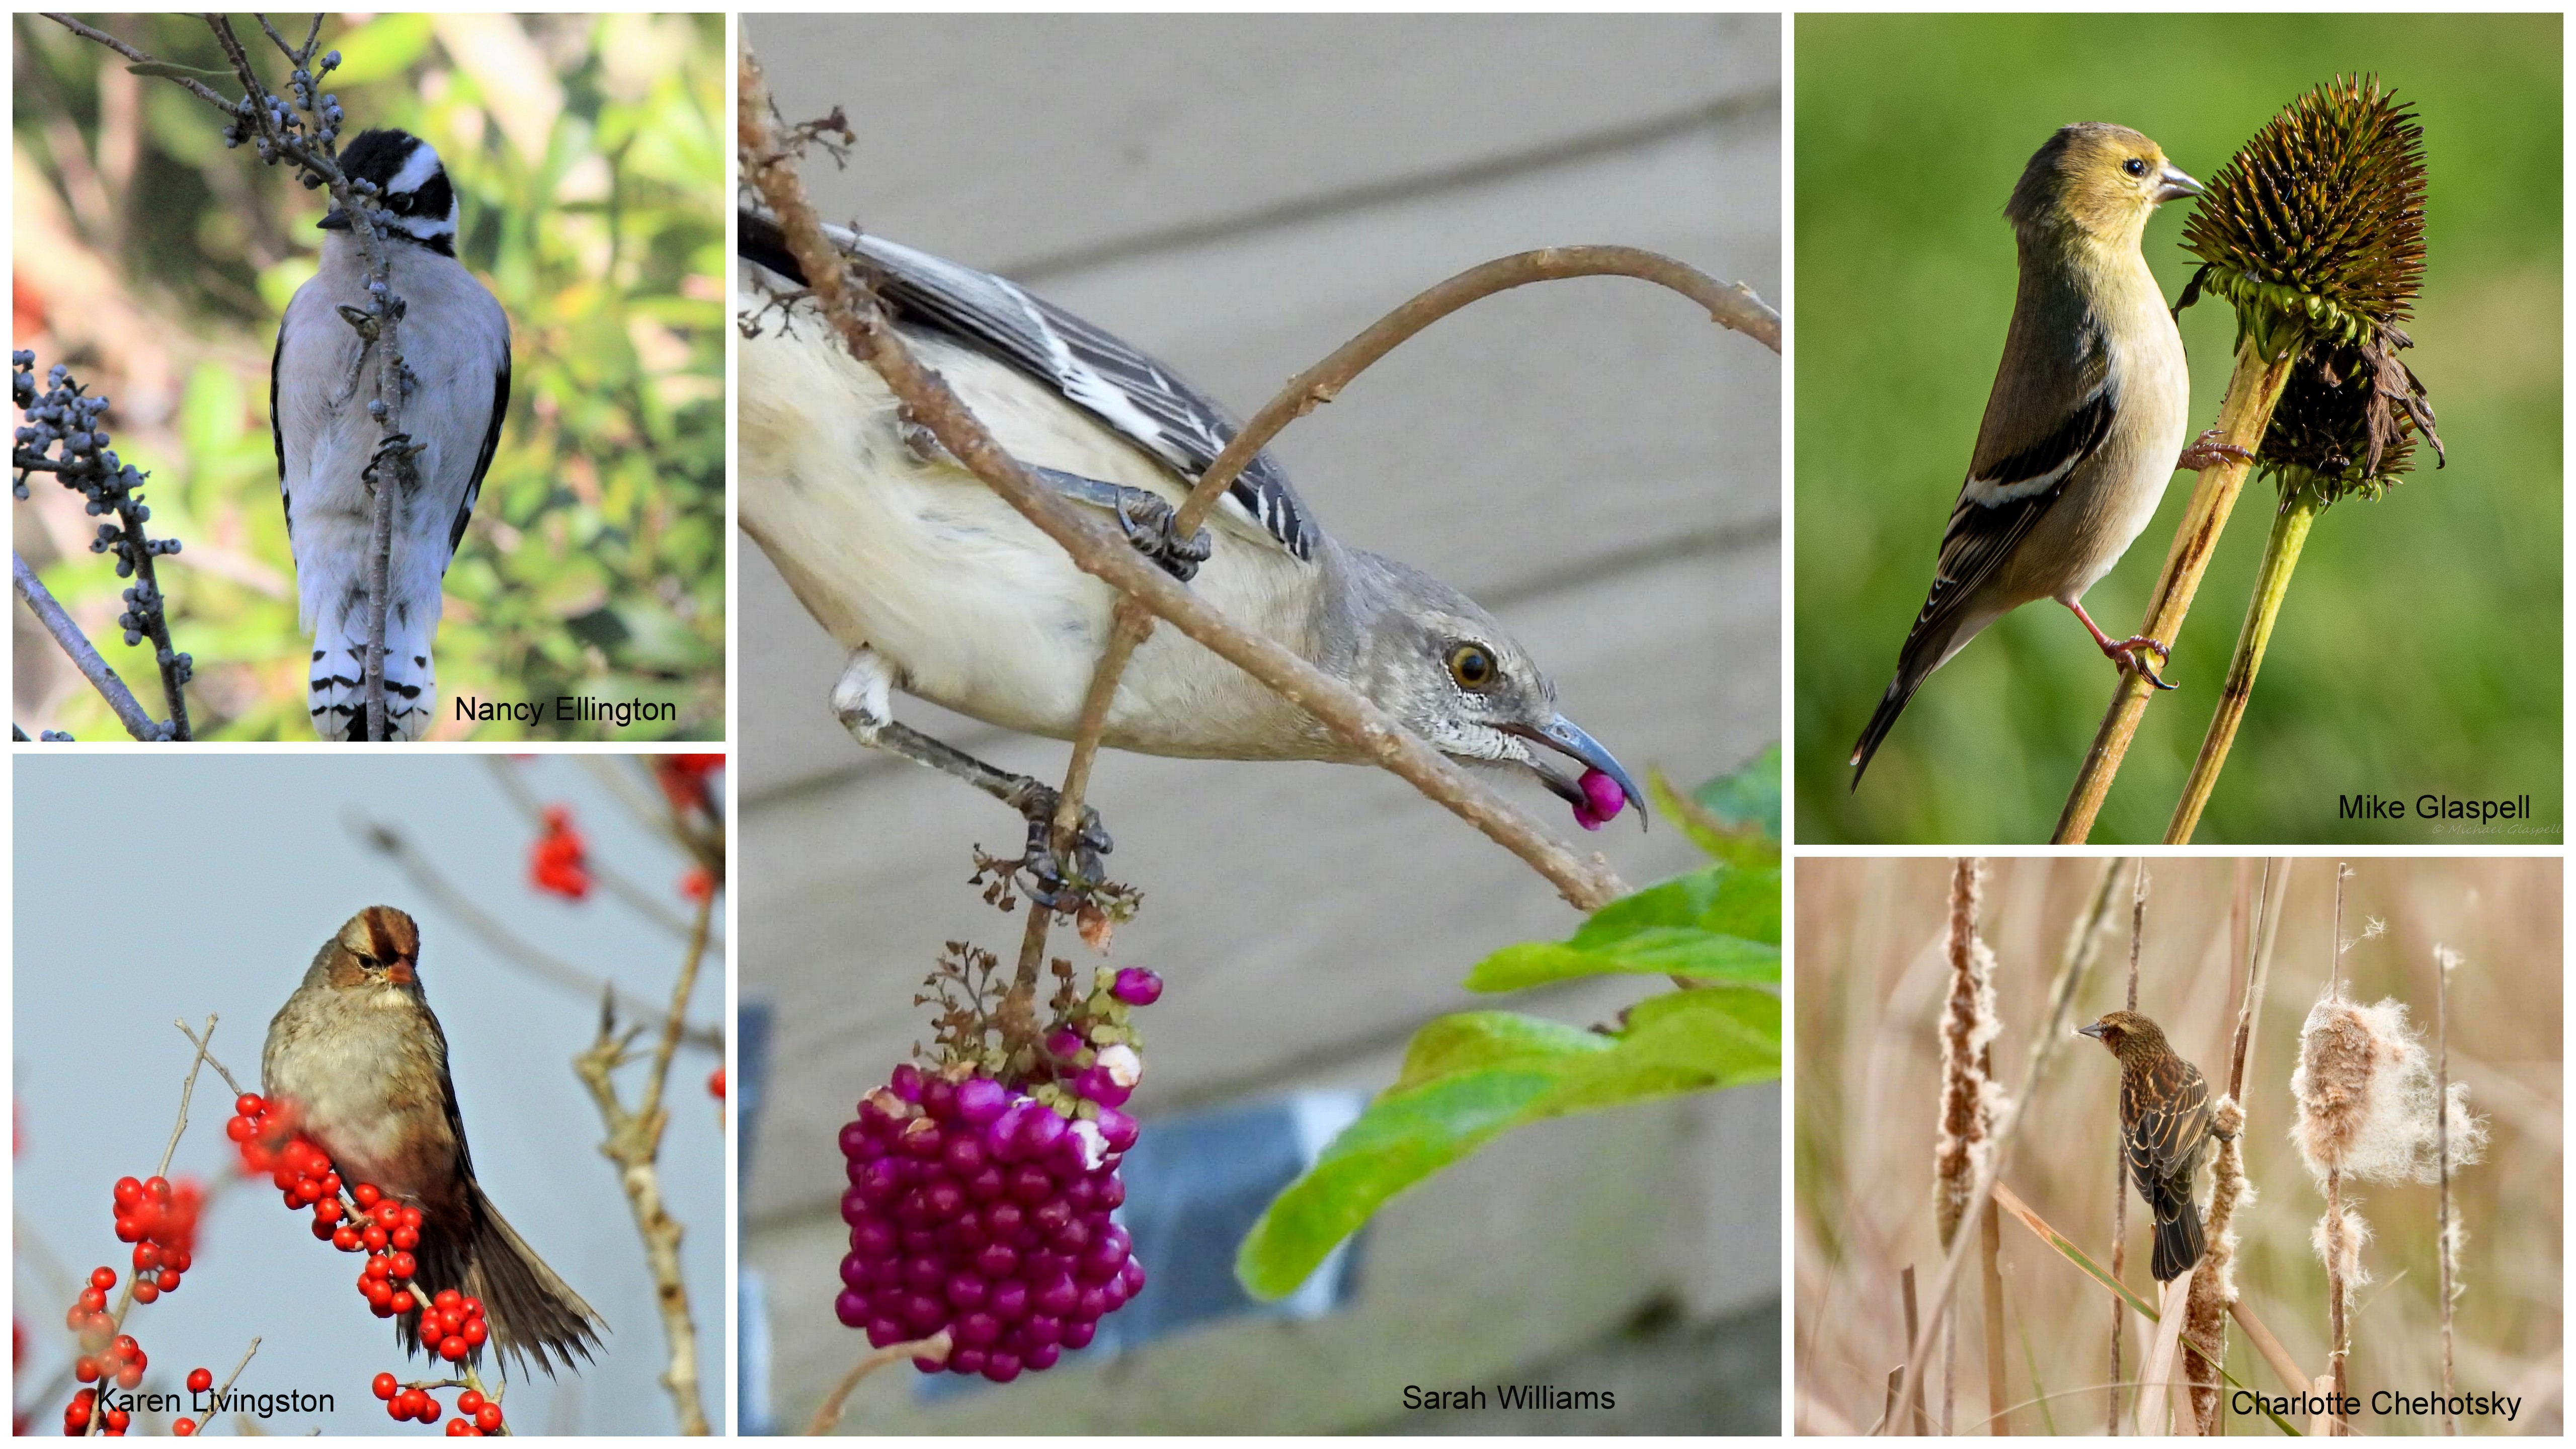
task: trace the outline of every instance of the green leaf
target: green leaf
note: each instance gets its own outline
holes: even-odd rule
[[[1603,906],[1564,943],[1523,943],[1501,949],[1478,963],[1464,984],[1474,991],[1505,991],[1600,974],[1674,975],[1709,981],[1776,982],[1780,979],[1779,868],[1737,869],[1720,863],[1657,884]]]
[[[1271,1299],[1295,1290],[1331,1252],[1391,1198],[1511,1129],[1529,1122],[1674,1094],[1778,1078],[1780,1067],[1779,997],[1753,986],[1716,986],[1656,996],[1631,1009],[1620,1032],[1605,1035],[1513,1013],[1481,1012],[1444,1018],[1425,1026],[1409,1047],[1402,1077],[1328,1147],[1315,1165],[1275,1199],[1238,1250],[1237,1278],[1254,1295]]]
[[[1781,750],[1776,743],[1735,772],[1710,781],[1694,793],[1695,800],[1724,823],[1757,826],[1768,840],[1779,841],[1782,833]]]

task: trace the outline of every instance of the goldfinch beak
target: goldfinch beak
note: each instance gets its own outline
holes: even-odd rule
[[[2169,163],[2162,167],[2158,177],[2159,184],[2153,199],[2159,204],[2188,196],[2202,195],[2205,189],[2199,182]]]

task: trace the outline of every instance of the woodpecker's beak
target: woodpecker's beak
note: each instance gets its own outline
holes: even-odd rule
[[[1502,725],[1505,731],[1538,742],[1608,776],[1620,787],[1626,803],[1637,811],[1642,829],[1647,825],[1646,796],[1606,748],[1561,714],[1538,726]],[[1592,808],[1588,797],[1579,783],[1534,761],[1530,765],[1548,789],[1576,807],[1579,817]]]
[[[2188,196],[2198,196],[2204,193],[2203,185],[2168,162],[2161,168],[2158,178],[2159,185],[2152,199],[2159,204]]]
[[[2098,1022],[2077,1029],[2077,1034],[2099,1040],[2103,1038],[2106,1029],[2104,1025]]]
[[[344,231],[351,229],[351,221],[345,209],[335,206],[316,224],[318,229]]]

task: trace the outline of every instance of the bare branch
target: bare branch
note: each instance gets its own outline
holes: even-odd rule
[[[81,673],[103,697],[129,734],[138,741],[153,742],[166,738],[159,723],[151,719],[122,680],[53,597],[22,556],[13,551],[13,572],[17,595],[54,638]]]

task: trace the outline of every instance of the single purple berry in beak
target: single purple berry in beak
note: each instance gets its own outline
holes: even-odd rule
[[[1587,768],[1578,783],[1585,798],[1574,806],[1576,822],[1589,831],[1597,831],[1620,814],[1627,801],[1626,789],[1613,776],[1597,768]]]

